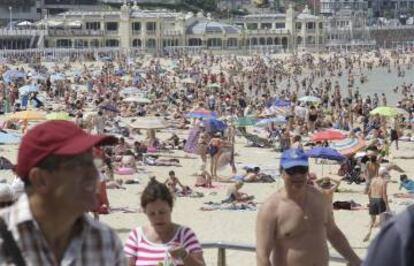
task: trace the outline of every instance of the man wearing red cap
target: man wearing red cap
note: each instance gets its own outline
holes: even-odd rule
[[[36,126],[25,135],[19,148],[16,172],[24,182],[26,193],[21,196],[15,204],[0,213],[0,217],[4,220],[16,243],[19,251],[27,265],[39,266],[54,265],[125,265],[121,242],[115,233],[108,227],[96,221],[86,213],[96,207],[97,203],[96,193],[97,189],[98,172],[94,163],[92,148],[98,145],[115,143],[116,139],[109,136],[100,136],[88,134],[71,122],[65,121],[49,121]],[[3,247],[11,246],[10,242],[0,238],[0,264],[6,261],[11,261],[17,256],[3,253]]]

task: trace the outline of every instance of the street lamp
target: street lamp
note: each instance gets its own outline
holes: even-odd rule
[[[13,29],[12,18],[12,6],[9,6],[10,20],[10,29]]]

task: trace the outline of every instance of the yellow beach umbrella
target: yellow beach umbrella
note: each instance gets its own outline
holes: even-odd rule
[[[69,120],[71,119],[68,113],[64,112],[52,112],[54,113],[50,113],[46,115],[46,119],[49,120]]]
[[[45,120],[45,117],[43,113],[36,111],[29,110],[25,111],[17,112],[10,116],[10,119],[23,120],[30,121]]]

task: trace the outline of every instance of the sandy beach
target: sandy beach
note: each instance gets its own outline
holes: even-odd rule
[[[194,188],[195,178],[194,174],[199,170],[201,163],[200,157],[194,154],[188,154],[181,150],[176,150],[172,153],[164,153],[166,157],[173,157],[179,159],[181,167],[171,166],[137,166],[141,170],[131,176],[122,176],[116,175],[115,179],[133,178],[138,180],[139,184],[124,185],[125,189],[108,189],[108,196],[111,210],[110,214],[100,216],[100,220],[114,228],[124,242],[131,229],[147,223],[147,217],[141,212],[139,200],[140,194],[151,176],[156,176],[158,180],[165,181],[170,170],[174,170],[177,176],[183,184],[192,187],[195,191],[202,192],[204,196],[199,198],[177,197],[173,211],[173,221],[180,224],[184,224],[192,228],[202,243],[217,242],[224,242],[251,245],[255,245],[255,221],[258,210],[200,210],[209,202],[219,202],[225,198],[227,189],[232,184],[213,182],[214,188]],[[365,255],[370,242],[362,242],[368,230],[370,221],[367,208],[360,210],[334,210],[335,220],[349,241],[353,248],[362,259]],[[238,135],[235,142],[236,162],[238,173],[244,173],[242,167],[246,165],[257,165],[263,170],[274,173],[278,172],[281,153],[268,148],[246,147],[247,141],[244,137]],[[403,83],[410,83],[414,81],[412,71],[408,69],[404,78],[391,80],[389,77],[386,84],[375,78],[384,74],[386,70],[382,69],[368,75],[368,85],[357,84],[363,96],[386,92],[391,105],[395,105],[398,100],[391,92],[391,88]],[[414,175],[414,159],[398,159],[402,156],[411,157],[414,153],[414,142],[401,142],[398,151],[393,144],[390,148],[390,161],[402,167],[410,178]],[[281,177],[276,177],[276,183],[246,183],[241,191],[254,196],[259,208],[261,203],[271,194],[284,186]],[[334,200],[352,200],[364,206],[368,205],[368,197],[364,193],[364,184],[359,185],[342,182],[338,191],[334,195]],[[399,172],[390,171],[391,179],[388,191],[390,202],[391,210],[399,213],[414,200],[397,198],[392,195],[399,192]],[[255,253],[227,250],[227,265],[236,265],[245,266],[255,265]],[[311,164],[310,171],[316,173],[318,177],[329,176],[338,180],[342,178],[336,175],[339,164],[328,164],[324,165],[317,163],[315,159],[310,159]],[[173,131],[181,138],[187,139],[189,130],[171,129],[163,129],[157,132],[157,137],[162,141],[168,139]],[[15,163],[18,145],[0,145],[0,154]],[[217,265],[217,250],[204,250],[207,265]],[[14,177],[10,170],[0,170],[0,179],[4,179],[10,183]],[[128,143],[145,140],[145,129],[142,135],[133,135],[125,140]],[[231,167],[227,166],[218,175],[228,177],[232,176]],[[248,132],[255,133],[265,137],[263,129],[247,127]],[[346,87],[345,74],[340,80],[341,87]],[[0,115],[0,121],[5,120],[8,115]],[[172,63],[166,60],[162,65],[167,65]],[[81,64],[76,64],[75,69],[81,68]],[[372,239],[379,229],[375,229]],[[330,265],[341,265],[332,262]],[[374,89],[382,84],[382,88]],[[331,248],[331,254],[336,254]],[[284,82],[279,85],[284,87]]]

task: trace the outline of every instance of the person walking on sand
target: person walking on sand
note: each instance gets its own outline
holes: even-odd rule
[[[368,192],[369,200],[369,214],[371,218],[371,221],[368,234],[366,236],[363,241],[365,242],[368,241],[371,235],[373,227],[378,226],[376,222],[376,217],[380,215],[390,209],[389,206],[387,192],[387,182],[384,177],[384,175],[380,175],[382,176],[377,176],[372,179]]]
[[[355,254],[341,230],[337,227],[332,214],[332,209],[322,194],[314,187],[307,185],[307,177],[309,169],[308,156],[300,149],[290,149],[283,152],[280,165],[284,182],[284,188],[272,194],[264,203],[260,209],[256,222],[256,266],[283,265],[301,265],[306,266],[310,265],[327,266],[329,262],[328,240],[332,245],[352,266],[361,264],[360,258]]]

